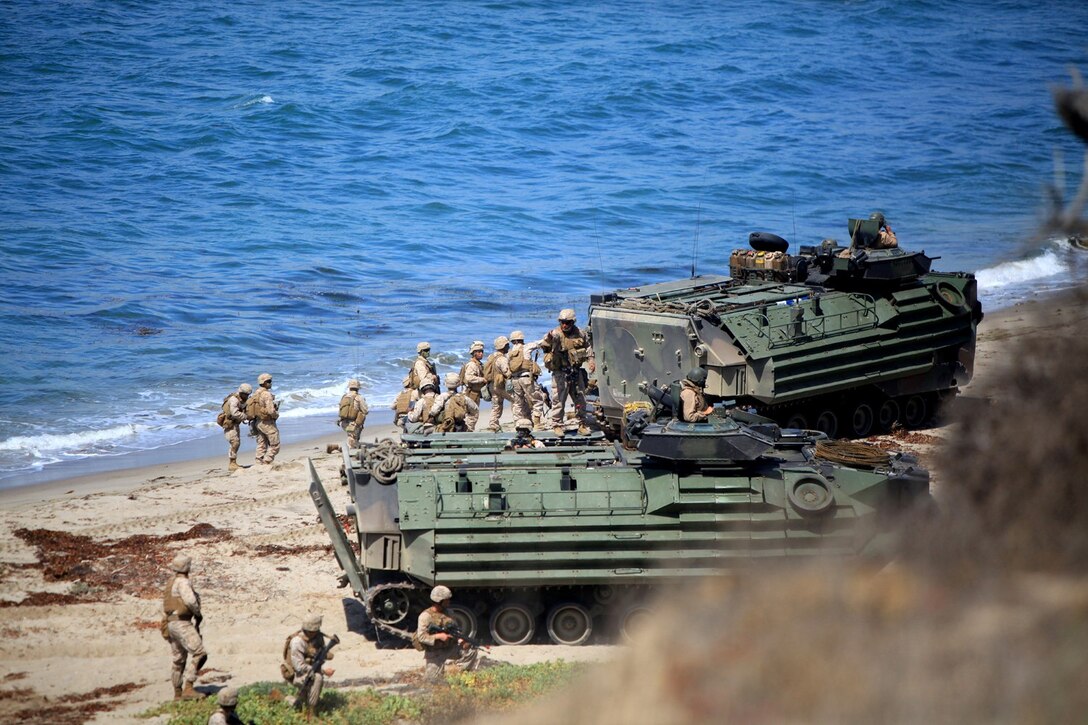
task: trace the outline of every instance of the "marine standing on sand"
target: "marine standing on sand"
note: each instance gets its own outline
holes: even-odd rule
[[[482,398],[482,392],[487,382],[484,376],[484,367],[482,361],[485,349],[484,342],[475,340],[470,347],[470,358],[463,368],[463,375],[460,382],[465,386],[465,394],[477,407],[477,412],[469,414],[466,418],[466,429],[471,432],[475,430],[479,417],[479,403]]]
[[[445,613],[452,598],[452,591],[446,586],[438,585],[432,589],[430,598],[434,604],[419,615],[414,639],[424,652],[424,679],[428,682],[436,682],[444,672],[447,661],[455,659],[455,664],[465,671],[475,671],[478,667],[478,650],[467,642],[444,632],[430,633],[431,625],[440,628],[455,624],[454,620]]]
[[[199,628],[202,617],[200,599],[189,579],[192,558],[179,553],[170,563],[170,568],[174,573],[164,589],[163,609],[166,634],[172,653],[172,679],[175,700],[186,699],[199,699],[204,696],[193,689],[199,670],[207,658]]]
[[[228,470],[233,471],[239,468],[236,460],[240,445],[240,427],[247,419],[245,413],[245,404],[253,388],[247,383],[242,383],[236,391],[228,395],[223,401],[220,419],[229,448],[229,459]]]
[[[495,432],[501,431],[500,418],[502,414],[505,400],[514,400],[506,390],[506,382],[511,376],[510,370],[506,354],[510,345],[509,340],[504,336],[500,336],[494,339],[494,351],[488,358],[484,365],[484,374],[491,393],[491,411],[489,420],[488,429]]]
[[[540,366],[525,352],[524,333],[518,329],[510,334],[510,350],[507,356],[512,382],[512,412],[515,420],[528,419],[538,428],[542,425],[544,412],[542,396],[538,395],[536,381],[541,372]]]
[[[218,707],[211,715],[208,720],[207,725],[242,725],[243,721],[239,718],[235,712],[239,697],[238,689],[234,687],[226,687],[219,691],[217,701]]]
[[[686,374],[685,379],[681,382],[681,386],[678,416],[681,421],[690,422],[704,422],[713,411],[713,406],[708,405],[704,395],[704,389],[707,378],[707,371],[702,368],[693,368]]]
[[[479,414],[479,408],[465,393],[459,392],[460,380],[458,373],[446,373],[445,380],[447,391],[437,396],[432,407],[431,414],[436,423],[436,430],[443,432],[463,432],[468,430],[467,423],[469,415],[478,420]]]
[[[429,342],[418,342],[417,347],[417,357],[403,382],[403,387],[416,390],[421,392],[422,386],[428,383],[434,384],[436,392],[440,390],[438,374],[434,362],[429,359],[431,347]]]
[[[302,627],[289,640],[286,656],[294,674],[293,683],[300,688],[295,702],[304,701],[308,713],[312,713],[319,701],[325,678],[334,675],[334,668],[324,666],[320,672],[315,673],[311,686],[307,689],[303,688],[305,681],[313,670],[314,659],[320,650],[325,647],[325,636],[320,630],[322,623],[322,615],[311,615],[302,621]],[[326,661],[334,658],[330,651],[326,657]]]
[[[359,436],[363,429],[369,410],[365,399],[359,392],[360,385],[358,379],[350,379],[347,385],[348,391],[341,399],[339,403],[339,425],[346,433],[350,449],[359,448]]]
[[[257,377],[259,386],[247,402],[246,411],[250,418],[256,420],[256,430],[257,436],[255,460],[256,464],[271,465],[280,448],[280,436],[276,422],[279,416],[278,410],[279,406],[271,390],[272,382],[272,376],[268,373],[263,373]]]
[[[546,334],[541,340],[528,344],[525,349],[528,353],[539,348],[545,352],[545,365],[552,374],[552,405],[550,413],[550,422],[555,432],[561,436],[564,431],[564,414],[567,397],[572,401],[579,424],[579,433],[586,435],[589,431],[588,424],[590,420],[586,409],[585,390],[585,381],[582,374],[582,365],[588,362],[589,372],[595,372],[595,361],[588,335],[575,325],[576,315],[574,309],[562,309],[558,317],[558,326]]]

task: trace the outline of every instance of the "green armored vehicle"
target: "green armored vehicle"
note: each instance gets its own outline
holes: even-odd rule
[[[626,636],[647,613],[645,597],[656,586],[671,581],[737,569],[759,563],[825,554],[850,555],[878,553],[894,515],[928,498],[929,476],[909,454],[892,454],[861,443],[829,441],[816,431],[785,430],[767,419],[736,412],[697,424],[659,418],[627,432],[625,445],[607,442],[602,432],[578,435],[533,434],[544,447],[522,447],[532,442],[504,433],[455,433],[404,436],[401,445],[388,440],[351,450],[345,474],[352,502],[347,517],[356,542],[350,542],[312,465],[310,494],[331,536],[343,574],[341,579],[363,602],[380,638],[408,639],[434,585],[441,582],[456,592],[450,613],[469,637],[487,632],[497,644],[524,644],[544,635],[557,644],[579,645],[604,628]]]
[[[707,395],[755,410],[788,428],[814,428],[832,436],[863,437],[899,422],[909,427],[921,427],[933,414],[938,402],[971,380],[977,323],[983,318],[973,274],[931,272],[932,257],[898,248],[876,249],[880,221],[850,219],[850,247],[827,241],[789,254],[786,240],[768,233],[752,233],[749,249],[736,249],[730,256],[730,276],[703,275],[683,280],[630,288],[592,297],[589,314],[597,367],[597,412],[603,423],[618,435],[625,416],[625,406],[647,400],[645,389],[665,386],[699,365],[708,370]]]

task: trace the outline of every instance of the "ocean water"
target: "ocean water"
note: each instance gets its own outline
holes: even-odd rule
[[[591,291],[727,269],[728,254],[755,230],[775,231],[796,244],[846,236],[846,218],[884,210],[904,246],[940,256],[936,269],[976,271],[986,310],[1071,284],[1084,262],[1060,243],[1035,237],[1057,161],[1065,163],[1067,188],[1077,182],[1083,147],[1063,130],[1050,102],[1049,85],[1068,82],[1069,66],[1088,71],[1088,4],[1082,1],[722,2],[102,3],[17,0],[0,4],[0,487],[42,480],[74,460],[121,468],[132,456],[219,434],[213,421],[224,394],[271,371],[285,420],[330,420],[347,376],[360,376],[373,409],[390,403],[419,340],[431,341],[441,369],[456,369],[473,338],[488,341],[515,328],[542,335],[562,306],[585,311]]]

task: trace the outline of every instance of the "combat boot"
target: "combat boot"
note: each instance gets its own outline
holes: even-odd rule
[[[186,683],[184,688],[181,693],[181,700],[197,700],[202,699],[205,697],[203,693],[197,692],[193,687],[193,683]]]
[[[539,414],[534,413],[532,416],[533,430],[544,430],[543,420]]]
[[[177,701],[181,700],[183,691],[181,687],[174,687],[174,700]]]
[[[590,434],[590,429],[585,425],[583,424],[578,426],[578,433],[584,436]]]
[[[561,426],[556,425],[558,426],[554,426],[552,430],[555,434],[559,436],[563,436],[565,432],[565,429]]]
[[[228,472],[232,472],[240,468],[236,461],[230,460],[228,467]]]

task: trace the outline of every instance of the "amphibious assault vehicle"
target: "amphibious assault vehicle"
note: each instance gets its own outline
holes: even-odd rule
[[[886,541],[889,518],[928,498],[929,475],[909,454],[889,453],[862,443],[829,440],[819,432],[784,429],[766,419],[735,411],[693,424],[651,414],[627,431],[624,444],[606,441],[603,433],[556,435],[550,431],[534,434],[545,447],[526,447],[511,433],[460,433],[402,436],[401,444],[388,439],[349,451],[344,475],[352,502],[345,517],[338,517],[312,464],[310,494],[331,537],[345,584],[363,601],[380,639],[408,640],[436,582],[454,588],[451,614],[469,636],[486,633],[497,644],[524,644],[545,633],[553,643],[578,646],[603,628],[627,636],[648,613],[644,597],[655,587],[670,581],[735,570],[758,563],[828,554],[855,555],[878,552]],[[349,539],[340,521],[346,520],[355,541]]]
[[[589,315],[597,366],[597,414],[614,435],[620,432],[627,404],[647,400],[645,389],[664,387],[698,365],[709,371],[706,392],[711,399],[731,400],[791,428],[814,428],[832,436],[863,437],[897,423],[916,428],[930,420],[939,401],[953,394],[971,379],[977,323],[983,318],[973,274],[931,272],[932,258],[921,252],[873,248],[880,230],[877,221],[850,219],[848,227],[852,244],[846,248],[830,240],[788,254],[788,241],[768,233],[752,233],[749,248],[732,251],[729,276],[710,275],[619,290],[591,297]]]

